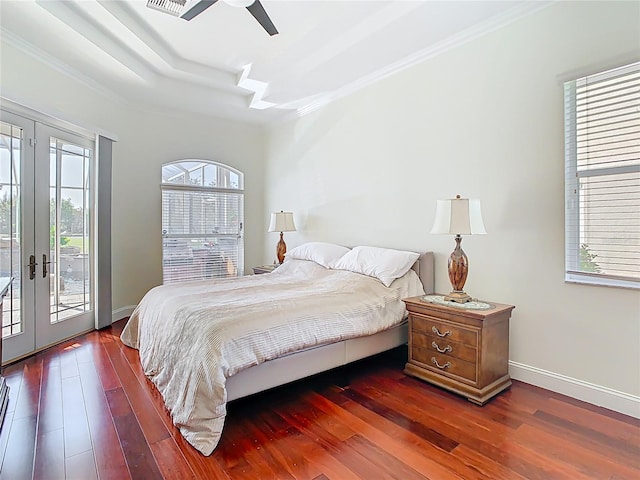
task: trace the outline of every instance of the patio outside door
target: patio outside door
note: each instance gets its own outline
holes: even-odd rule
[[[83,137],[0,110],[0,276],[14,276],[12,288],[5,299],[2,318],[3,362],[24,356],[93,328],[94,324],[92,231],[91,224],[93,201],[91,175],[94,163],[94,142]]]

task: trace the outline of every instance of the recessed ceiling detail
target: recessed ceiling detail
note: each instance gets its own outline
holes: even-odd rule
[[[252,65],[248,63],[243,69],[238,80],[238,86],[240,87],[254,92],[251,98],[249,105],[250,108],[261,110],[273,107],[275,104],[271,102],[264,101],[262,99],[266,92],[268,85],[267,83],[255,80],[249,79],[248,76],[251,70]]]
[[[270,37],[252,18],[246,8],[235,8],[223,3],[207,10],[189,22],[147,7],[147,0],[24,0],[17,2],[0,2],[2,40],[98,90],[156,107],[266,124],[305,114],[394,73],[508,24],[554,2],[516,1],[305,1],[259,0],[279,33]],[[183,8],[188,8],[201,0],[187,0]]]

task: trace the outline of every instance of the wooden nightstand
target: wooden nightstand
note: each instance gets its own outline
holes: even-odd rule
[[[273,264],[271,265],[266,265],[254,267],[252,267],[254,275],[255,274],[261,274],[273,272],[278,266],[279,265]]]
[[[511,386],[511,381],[508,371],[509,347],[509,318],[515,306],[491,303],[492,308],[481,310],[474,310],[423,301],[420,297],[413,297],[404,300],[409,312],[409,358],[404,370],[406,374],[419,378],[466,397],[471,402],[482,405],[499,393]]]

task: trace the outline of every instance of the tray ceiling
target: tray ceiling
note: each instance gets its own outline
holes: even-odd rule
[[[146,0],[115,1],[111,0],[1,0],[0,5],[2,40],[15,46],[98,90],[129,100],[145,103],[152,107],[192,112],[265,124],[304,114],[393,73],[505,25],[550,3],[533,1],[348,1],[262,0],[262,4],[280,33],[270,37],[247,10],[219,1],[189,22],[146,7]]]

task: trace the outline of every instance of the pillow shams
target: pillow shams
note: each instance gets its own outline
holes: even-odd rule
[[[347,270],[357,273],[374,277],[380,280],[385,286],[389,287],[394,280],[403,276],[412,266],[419,257],[419,253],[366,246],[357,246],[347,253],[339,260],[335,264],[333,268]]]
[[[351,250],[343,246],[330,243],[320,242],[309,242],[294,248],[286,253],[286,259],[310,260],[326,268],[334,268],[334,263]]]

